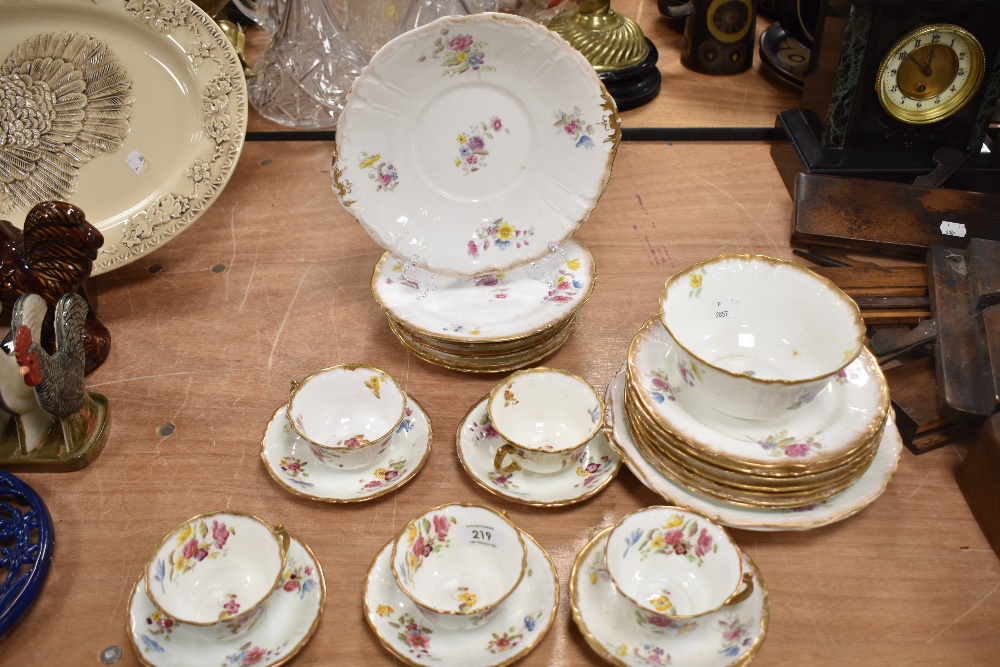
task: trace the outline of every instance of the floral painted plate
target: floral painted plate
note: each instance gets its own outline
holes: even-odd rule
[[[293,494],[330,503],[360,502],[377,497],[396,489],[411,480],[426,462],[431,448],[432,431],[429,419],[417,401],[408,395],[404,418],[386,451],[380,459],[367,467],[351,470],[337,470],[319,461],[306,443],[289,426],[286,416],[286,406],[282,405],[273,415],[265,430],[262,442],[261,454],[265,467],[273,479]]]
[[[381,49],[355,81],[337,125],[337,149],[332,170],[338,199],[380,246],[432,273],[466,277],[506,271],[539,258],[570,237],[589,216],[607,184],[620,135],[620,122],[615,105],[589,62],[566,42],[539,23],[509,14],[484,13],[465,16],[447,16],[396,37]]]
[[[683,665],[687,667],[736,667],[749,663],[763,642],[768,624],[770,611],[769,596],[759,570],[744,552],[744,567],[753,573],[754,590],[748,598],[721,611],[684,622],[662,622],[659,617],[646,618],[619,593],[610,579],[604,561],[605,546],[612,528],[607,528],[594,537],[577,556],[569,581],[569,594],[573,618],[589,645],[602,657],[613,664],[631,667],[647,667],[651,665]]]
[[[326,585],[321,567],[309,547],[293,536],[286,557],[286,569],[279,588],[274,592],[269,609],[256,626],[229,640],[212,640],[188,631],[184,626],[172,624],[152,603],[146,593],[142,577],[134,587],[129,601],[127,629],[131,643],[140,661],[150,667],[215,667],[222,665],[269,667],[282,664],[298,653],[315,632],[324,608],[326,596]]]
[[[524,657],[541,642],[554,621],[559,598],[559,583],[554,564],[548,555],[531,536],[522,531],[527,551],[527,566],[522,581],[487,622],[473,629],[451,630],[439,628],[423,617],[413,601],[400,590],[392,572],[390,561],[392,542],[387,543],[375,557],[367,575],[363,595],[366,620],[384,646],[407,665],[460,665],[464,667],[499,667]]]
[[[456,438],[458,445],[458,456],[467,473],[482,487],[493,494],[528,505],[552,507],[578,503],[598,493],[614,479],[621,465],[621,459],[612,447],[605,433],[601,432],[590,441],[585,450],[584,457],[577,466],[550,475],[521,471],[505,474],[496,473],[493,466],[494,457],[503,441],[493,428],[486,411],[487,398],[482,398],[466,415],[461,424]]]
[[[209,16],[189,0],[39,0],[21,3],[3,0],[0,31],[0,118],[18,118],[22,129],[0,128],[0,165],[11,165],[11,159],[31,165],[16,175],[0,166],[0,216],[21,226],[33,204],[48,199],[64,200],[79,207],[105,238],[91,273],[96,276],[129,263],[176,237],[204,213],[224,189],[241,153],[247,124],[247,88],[236,50]],[[28,71],[27,64],[53,58],[64,62],[83,87],[82,95],[75,87],[60,88],[46,77],[52,68],[35,67]],[[69,90],[47,102],[42,90]],[[68,120],[74,128],[69,139],[56,129],[66,128]]]
[[[625,395],[625,368],[623,367],[608,386],[605,398],[605,422],[610,431],[613,445],[628,466],[644,485],[673,503],[699,511],[715,521],[728,526],[760,531],[812,529],[848,518],[873,502],[882,494],[896,471],[902,447],[902,440],[891,416],[885,425],[875,458],[860,479],[845,490],[820,502],[797,508],[766,508],[742,506],[706,496],[678,484],[664,475],[641,454],[628,429],[624,413]]]
[[[580,242],[571,239],[560,248],[558,260],[544,276],[536,278],[530,266],[468,278],[437,276],[434,290],[422,293],[417,284],[403,275],[404,261],[386,252],[375,266],[371,282],[371,290],[376,300],[388,315],[404,323],[410,329],[438,339],[463,343],[487,343],[522,338],[551,328],[574,313],[587,301],[595,285],[595,268],[591,252]]]
[[[699,382],[698,377],[675,355],[676,344],[657,317],[652,317],[633,338],[628,355],[627,378],[647,411],[655,416],[658,425],[702,455],[720,460],[725,464],[738,463],[760,469],[793,467],[814,472],[833,467],[866,446],[882,429],[889,411],[889,395],[886,381],[873,356],[866,349],[818,394],[812,403],[775,419],[749,420],[730,417],[692,399],[686,387]]]

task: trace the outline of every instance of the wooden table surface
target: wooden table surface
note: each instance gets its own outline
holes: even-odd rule
[[[454,373],[419,361],[396,341],[369,290],[371,271],[382,251],[339,205],[329,183],[332,142],[248,141],[231,181],[211,209],[187,231],[151,255],[93,280],[100,294],[99,313],[114,337],[110,359],[88,379],[89,389],[108,396],[112,410],[111,434],[101,458],[81,472],[21,475],[47,503],[55,524],[56,551],[42,595],[0,645],[0,664],[13,666],[98,665],[102,649],[119,645],[122,665],[140,664],[125,632],[129,594],[159,539],[188,517],[220,509],[240,510],[283,525],[312,548],[325,572],[328,598],[316,633],[292,665],[398,665],[367,625],[362,612],[362,586],[372,557],[409,518],[430,507],[453,501],[477,502],[508,511],[513,522],[536,538],[557,566],[561,592],[555,624],[524,665],[601,665],[571,619],[566,586],[575,556],[593,535],[640,507],[669,502],[644,487],[626,467],[603,492],[580,504],[558,509],[529,507],[484,492],[463,470],[455,452],[455,432],[466,411],[502,378]],[[996,665],[1000,654],[1000,562],[980,532],[954,480],[968,445],[958,444],[915,456],[904,450],[897,473],[880,499],[849,520],[805,532],[731,531],[759,566],[770,596],[770,624],[755,665]],[[655,311],[663,280],[690,264],[721,253],[750,252],[789,258],[790,201],[763,142],[622,143],[610,183],[595,212],[576,236],[593,251],[599,280],[568,342],[544,364],[578,373],[603,390],[622,363],[630,339]],[[403,488],[369,502],[335,506],[293,496],[271,480],[260,459],[262,431],[275,409],[286,401],[290,380],[340,362],[370,362],[393,374],[428,412],[435,434],[427,465]],[[680,37],[665,29],[646,29],[659,40],[664,87],[654,104],[623,115],[625,126],[765,126],[796,97],[754,71],[726,80],[686,73],[676,61]],[[655,2],[632,0],[619,8],[641,10],[645,26],[655,26]]]

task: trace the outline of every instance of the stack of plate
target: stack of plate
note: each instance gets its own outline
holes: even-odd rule
[[[613,100],[588,61],[565,41],[537,23],[510,14],[483,14],[445,17],[397,37],[379,51],[355,81],[339,120],[332,177],[340,202],[386,252],[376,267],[371,287],[398,338],[421,359],[455,370],[504,373],[533,363],[557,350],[571,334],[575,312],[593,287],[593,261],[586,249],[569,240],[590,214],[607,184],[620,135],[620,120]]]
[[[433,277],[433,285],[421,284],[408,277],[405,263],[387,252],[381,257],[374,270],[371,283],[372,295],[387,314],[392,331],[403,344],[421,359],[450,369],[471,372],[507,372],[537,362],[557,350],[568,338],[573,328],[577,311],[589,297],[595,284],[593,256],[583,244],[571,240],[544,262],[514,270],[468,278]]]
[[[764,508],[799,508],[824,501],[848,489],[865,474],[877,453],[889,412],[889,395],[884,377],[871,353],[865,350],[830,382],[810,404],[771,419],[749,420],[728,416],[694,399],[690,388],[695,380],[677,364],[677,344],[656,316],[642,327],[631,343],[624,378],[624,422],[638,451],[654,468],[678,484],[715,500],[744,506]]]

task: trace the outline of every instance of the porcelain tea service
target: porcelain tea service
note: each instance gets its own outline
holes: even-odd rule
[[[504,441],[494,457],[494,469],[501,474],[523,469],[538,473],[558,473],[577,462],[588,444],[602,427],[603,401],[596,389],[580,377],[558,369],[537,367],[513,373],[492,390],[487,400],[487,414],[493,427]]]
[[[288,420],[296,434],[308,442],[315,457],[326,464],[348,470],[360,468],[369,465],[384,454],[393,436],[405,417],[406,394],[395,379],[382,370],[364,364],[342,364],[312,373],[300,382],[293,384],[287,407]]]
[[[392,573],[400,590],[411,600],[425,617],[437,626],[449,629],[470,629],[481,625],[495,613],[506,598],[517,588],[525,574],[527,548],[519,530],[504,516],[485,506],[454,503],[430,509],[408,522],[393,541],[390,559]]]
[[[666,330],[677,343],[676,362],[682,374],[692,379],[689,390],[721,413],[744,419],[768,419],[809,404],[842,369],[857,357],[863,347],[865,328],[856,303],[828,280],[796,263],[762,256],[723,255],[696,264],[666,280],[660,299],[660,318]]]
[[[258,622],[267,611],[272,594],[278,586],[285,569],[286,554],[290,543],[289,535],[282,526],[273,527],[254,516],[231,512],[219,512],[193,518],[174,529],[163,539],[146,566],[144,574],[146,594],[163,616],[212,640],[246,631]]]
[[[743,570],[742,553],[723,528],[700,514],[677,507],[652,506],[628,515],[611,529],[605,549],[605,561],[609,577],[618,593],[636,609],[635,617],[640,625],[656,630],[671,623],[695,619],[741,602],[752,594],[754,585],[751,576]]]

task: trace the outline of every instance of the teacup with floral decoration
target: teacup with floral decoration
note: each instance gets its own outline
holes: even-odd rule
[[[623,518],[610,532],[605,550],[605,559],[609,577],[620,595],[634,606],[634,619],[641,627],[655,631],[685,623],[745,600],[753,591],[752,575],[744,570],[741,551],[723,528],[699,513],[672,506],[651,506],[637,511]]]
[[[557,473],[575,464],[584,452],[588,442],[597,435],[602,426],[603,400],[595,388],[584,379],[562,370],[543,367],[537,367],[513,373],[492,390],[487,401],[487,413],[494,429],[504,442],[497,451],[494,461],[495,472],[506,474],[522,469],[543,474]],[[509,456],[511,462],[503,464]]]
[[[451,630],[470,629],[481,625],[499,609],[502,603],[519,585],[525,573],[527,549],[520,530],[503,515],[485,506],[454,503],[427,510],[410,521],[394,539],[391,554],[391,569],[401,591],[413,601],[426,618],[439,628]]]
[[[189,631],[211,640],[221,639],[245,632],[256,625],[267,611],[272,594],[281,582],[290,537],[281,525],[274,527],[254,516],[235,512],[224,511],[198,516],[188,520],[173,530],[163,539],[145,568],[145,588],[151,602],[172,623],[187,626]]]
[[[830,281],[794,262],[753,255],[722,255],[689,267],[667,280],[660,298],[660,318],[669,335],[677,342],[677,369],[692,395],[722,413],[742,419],[770,419],[808,405],[832,379],[861,353],[866,329],[855,302]]]
[[[342,364],[315,372],[293,385],[287,407],[287,418],[293,430],[306,441],[316,458],[333,468],[351,470],[367,466],[379,459],[389,446],[393,435],[405,417],[406,394],[397,381],[386,372],[372,366],[357,364]]]

